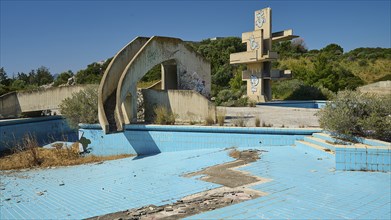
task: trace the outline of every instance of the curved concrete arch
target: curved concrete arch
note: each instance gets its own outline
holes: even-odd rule
[[[116,94],[116,104],[114,112],[116,126],[118,131],[122,131],[125,123],[137,120],[137,82],[154,66],[170,60],[175,60],[177,67],[177,73],[179,77],[184,76],[183,78],[190,79],[191,83],[195,90],[206,96],[209,95],[211,86],[210,77],[210,63],[207,61],[184,42],[181,39],[164,37],[154,36],[144,45],[134,57],[123,72],[119,81]],[[183,82],[179,79],[178,81],[179,87],[185,87]],[[131,98],[126,102],[127,97],[129,97],[129,93]],[[130,108],[125,107],[125,105],[130,105]],[[202,79],[210,78],[207,80],[202,80]]]
[[[113,113],[108,110],[115,101],[115,96],[118,83],[122,73],[128,64],[145,44],[150,38],[146,37],[136,37],[116,54],[108,66],[103,76],[99,86],[98,93],[98,115],[100,123],[102,127],[105,131],[109,131],[109,118],[114,117]]]

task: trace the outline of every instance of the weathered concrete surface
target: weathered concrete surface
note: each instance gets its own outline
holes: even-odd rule
[[[272,71],[272,61],[278,59],[278,53],[272,51],[272,43],[273,43],[285,40],[290,40],[299,36],[293,35],[292,29],[288,30],[272,33],[272,11],[269,7],[254,12],[254,31],[242,33],[242,43],[247,43],[247,51],[243,52],[235,53],[230,54],[230,64],[237,64],[241,63],[247,65],[247,70],[243,71],[242,75],[242,79],[247,82],[247,95],[250,100],[257,102],[262,102],[271,101],[272,97],[271,90],[271,79],[276,79],[290,76],[290,74],[285,75],[279,73],[280,71],[276,70]]]
[[[158,106],[163,106],[170,110],[178,116],[177,121],[204,121],[206,117],[211,116],[215,121],[216,113],[216,109],[215,105],[206,98],[198,93],[192,90],[142,90],[143,95],[144,99],[145,115],[145,120],[150,122],[153,118],[154,108]]]
[[[129,63],[134,57],[137,53],[145,44],[149,39],[145,37],[136,37],[136,38],[119,51],[114,57],[112,61],[107,68],[102,78],[101,82],[99,86],[98,95],[98,116],[102,126],[108,126],[109,122],[108,122],[107,118],[113,117],[113,112],[106,112],[105,108],[111,109],[107,104],[111,102],[107,100],[110,98],[115,99],[115,95],[117,87],[120,78],[123,71]],[[115,100],[113,100],[112,103],[115,103]],[[106,107],[104,104],[106,103]]]
[[[0,118],[12,118],[17,117],[20,113],[21,115],[21,107],[18,99],[17,92],[11,92],[13,93],[8,93],[1,96],[0,97]]]
[[[94,86],[92,85],[77,85],[75,86],[54,87],[47,89],[37,90],[26,92],[21,92],[9,93],[4,95],[0,97],[0,118],[11,117],[15,117],[24,112],[28,112],[46,110],[55,110],[59,109],[59,104],[66,98],[71,97],[73,93],[79,92],[89,86]]]
[[[272,127],[283,127],[295,128],[304,127],[315,128],[319,127],[318,117],[315,115],[320,109],[298,108],[279,107],[269,106],[259,106],[255,107],[217,107],[217,113],[226,111],[226,115],[225,126],[233,126],[235,120],[242,117],[245,122],[247,127],[255,127],[255,118],[259,116],[261,127],[263,123],[267,125],[272,125]]]
[[[156,65],[161,64],[164,71],[164,76],[162,83],[163,87],[177,87],[177,89],[194,90],[205,96],[209,96],[211,87],[210,63],[194,51],[181,40],[176,38],[160,37],[155,36],[149,39],[137,52],[131,60],[123,58],[127,54],[118,53],[111,62],[101,82],[101,88],[100,93],[104,93],[99,96],[99,120],[102,127],[107,134],[110,131],[123,131],[123,124],[128,124],[137,121],[137,82],[151,69]],[[124,62],[120,65],[116,65],[115,62]],[[127,47],[131,47],[132,43],[129,43],[123,50]],[[118,66],[118,68],[112,70],[113,66]],[[114,79],[111,79],[111,75],[114,75]],[[176,74],[176,78],[171,75]],[[128,62],[125,68],[124,64]],[[121,76],[118,81],[119,74]],[[164,80],[168,80],[166,84]]]
[[[357,90],[364,93],[370,93],[382,95],[386,95],[391,96],[391,81],[387,80],[389,81],[382,81],[359,87],[358,86]]]

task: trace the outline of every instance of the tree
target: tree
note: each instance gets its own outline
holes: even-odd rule
[[[36,71],[36,79],[34,80],[37,84],[39,86],[48,84],[53,82],[53,77],[49,71],[49,69],[43,66],[40,66]]]
[[[3,67],[1,68],[0,69],[0,95],[2,95],[8,92],[9,92],[9,86],[11,82],[11,79],[9,79]]]
[[[0,84],[5,86],[9,86],[9,85],[11,81],[11,79],[9,79],[3,67],[1,67],[0,70]]]
[[[18,79],[17,79],[13,81],[11,85],[11,90],[18,91],[16,90],[21,90],[25,88],[27,84],[25,81]]]
[[[67,83],[69,78],[70,78],[74,75],[72,71],[70,70],[66,71],[68,72],[64,72],[60,73],[54,82],[54,86],[58,86],[62,84],[66,84]]]
[[[20,74],[18,71],[17,75],[16,80],[21,80],[27,83],[29,83],[29,76],[26,74],[22,72]]]
[[[342,55],[344,51],[342,47],[340,45],[333,43],[328,45],[319,51],[321,51],[321,52],[330,54],[331,55]]]
[[[61,102],[60,107],[61,114],[64,115],[67,120],[69,125],[73,128],[77,128],[79,123],[98,123],[98,93],[96,87],[89,87],[85,89],[73,94],[73,96],[65,99]]]
[[[213,41],[209,39],[201,41],[200,43],[189,43],[195,50],[208,60],[211,64],[212,86],[212,96],[216,96],[218,92],[224,89],[228,89],[230,80],[233,76],[233,72],[238,68],[238,65],[229,65],[230,54],[232,53],[241,52],[246,50],[246,45],[242,43],[242,39],[235,37],[228,37],[221,39],[213,40]]]
[[[78,71],[75,76],[76,76],[76,82],[80,84],[99,84],[101,79],[102,78],[105,71],[112,59],[111,57],[104,62],[100,62],[100,63],[95,62],[91,64],[88,65],[86,69]]]
[[[297,57],[307,52],[307,47],[305,44],[304,39],[300,38],[298,38],[291,41],[283,41],[278,43],[274,43],[273,46],[272,50],[276,52],[278,52],[279,56],[283,59],[289,57]]]
[[[306,53],[308,50],[303,38],[296,38],[298,39],[293,39],[291,42],[291,47],[294,52],[300,54]]]

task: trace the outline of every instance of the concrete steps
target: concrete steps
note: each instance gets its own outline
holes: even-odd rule
[[[312,136],[308,136],[310,137],[304,137],[304,141],[311,143],[315,145],[317,145],[330,150],[331,151],[335,152],[335,146],[331,143],[330,142],[330,141],[319,138]]]
[[[391,152],[391,146],[387,146],[388,142],[384,142],[368,139],[363,139],[363,143],[352,143],[336,139],[325,133],[313,133],[312,136],[308,136],[299,141],[295,141],[296,147],[300,148],[306,152],[319,158],[327,158],[335,160],[336,170],[349,171],[371,171],[390,172],[391,170],[390,156]]]
[[[328,134],[324,133],[314,133],[312,136],[316,138],[318,138],[328,142],[333,143],[348,145],[352,145],[352,143],[350,142],[340,140],[333,137]]]
[[[330,150],[330,149],[314,144],[306,141],[295,141],[296,147],[303,149],[306,153],[309,153],[317,156],[320,157],[334,158],[335,154],[335,152]]]
[[[335,158],[335,146],[331,143],[329,142],[333,142],[335,141],[333,138],[326,134],[320,133],[315,133],[311,136],[304,137],[304,140],[296,141],[295,142],[296,147],[303,149],[304,151],[317,156],[320,157]]]

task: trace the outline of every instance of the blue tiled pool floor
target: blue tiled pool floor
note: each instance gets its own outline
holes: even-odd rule
[[[219,185],[188,178],[181,177],[182,174],[199,170],[205,167],[232,161],[225,151],[214,149],[207,150],[184,151],[165,153],[138,159],[130,158],[90,165],[20,172],[12,175],[1,173],[0,188],[0,219],[33,219],[51,219],[58,218],[79,219],[119,211],[151,204],[160,205],[169,203],[188,195],[218,187]],[[251,187],[269,194],[268,195],[234,205],[189,217],[193,219],[258,219],[262,218],[273,219],[314,219],[336,219],[347,218],[370,219],[390,219],[390,201],[391,173],[334,171],[334,159],[319,158],[298,148],[289,146],[257,147],[268,152],[263,152],[260,160],[240,169],[261,177],[272,179],[272,181]]]
[[[164,153],[139,159],[135,158],[129,158],[113,161],[107,161],[102,164],[88,165],[51,169],[34,170],[8,175],[1,173],[0,188],[0,219],[78,219],[125,210],[151,204],[161,205],[175,201],[185,196],[218,187],[219,185],[194,179],[181,177],[182,174],[199,170],[206,167],[234,160],[224,151],[215,149],[210,150],[184,151],[172,153]]]
[[[273,181],[251,187],[269,194],[266,196],[209,212],[190,217],[192,219],[314,219],[391,219],[391,173],[346,171],[335,171],[334,159],[322,158],[310,154],[291,146],[283,147],[265,147],[261,149],[268,151],[263,154],[261,160],[240,169],[262,177],[273,179]]]

